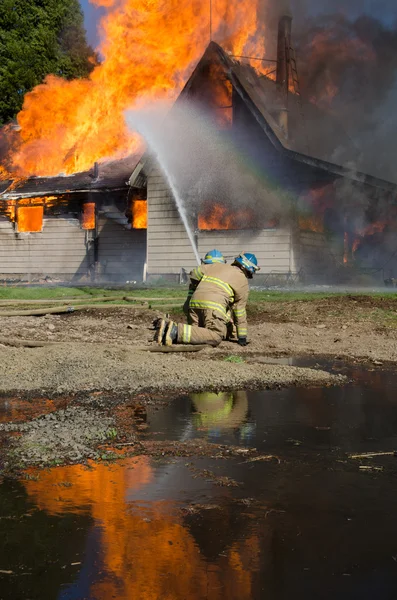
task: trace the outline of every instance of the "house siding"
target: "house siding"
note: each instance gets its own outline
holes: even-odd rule
[[[173,197],[161,172],[158,168],[153,168],[148,176],[147,189],[148,215],[147,246],[147,271],[149,277],[175,274],[176,275],[183,269],[190,271],[196,264],[196,259],[184,226],[182,222]]]
[[[148,177],[148,228],[147,269],[149,278],[164,275],[178,275],[183,267],[188,272],[197,264],[186,232],[172,196],[160,171],[154,168]],[[295,259],[292,249],[290,227],[278,229],[203,231],[196,232],[196,239],[199,255],[204,256],[209,249],[217,248],[223,252],[228,261],[243,251],[251,251],[255,253],[261,266],[261,274],[287,274],[295,271]]]
[[[43,223],[43,231],[36,233],[24,233],[16,234],[12,223],[7,220],[0,220],[0,278],[10,278],[14,275],[22,278],[54,276],[68,280],[77,275],[82,275],[87,272],[91,259],[90,252],[87,253],[86,239],[87,233],[80,228],[79,220],[72,218],[44,218]]]
[[[133,280],[141,282],[143,279],[144,267],[146,259],[146,230],[126,229],[123,223],[116,221],[121,218],[118,212],[114,219],[101,216],[99,219],[98,230],[99,235],[98,246],[99,278],[107,281],[120,282],[133,281]]]
[[[306,281],[316,281],[320,282],[328,280],[337,267],[338,263],[341,264],[343,260],[343,255],[336,248],[334,249],[324,233],[308,231],[300,231],[297,236],[297,243],[295,248],[296,264],[297,270],[300,274],[302,279]]]
[[[286,274],[290,272],[294,272],[295,267],[294,262],[294,257],[291,251],[291,233],[288,227],[283,229],[243,230],[236,230],[200,232],[198,239],[198,248],[201,257],[209,250],[213,248],[219,249],[224,255],[228,262],[243,251],[253,252],[256,256],[261,269],[261,275],[276,274]]]

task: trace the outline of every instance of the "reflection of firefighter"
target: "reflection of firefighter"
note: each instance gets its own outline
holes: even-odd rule
[[[248,408],[248,401],[246,392],[240,390],[239,392],[203,393],[192,394],[190,395],[195,411],[194,422],[197,427],[212,430],[220,430],[233,428],[241,426],[244,422],[247,416]]]
[[[241,253],[234,261],[232,265],[228,265],[220,263],[207,265],[203,264],[195,269],[199,282],[190,300],[189,307],[189,324],[185,325],[159,319],[156,324],[156,340],[159,344],[170,345],[174,343],[218,345],[227,335],[227,324],[230,319],[228,312],[231,308],[234,321],[237,329],[238,343],[244,347],[247,343],[247,324],[246,307],[249,291],[248,281],[259,269],[255,255],[248,253]]]

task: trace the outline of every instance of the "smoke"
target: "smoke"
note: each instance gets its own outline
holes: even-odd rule
[[[297,51],[299,74],[303,98],[330,114],[337,120],[358,151],[354,167],[382,178],[397,182],[393,157],[396,147],[395,133],[397,124],[397,115],[393,109],[397,101],[397,5],[391,0],[376,1],[350,0],[346,1],[290,0],[293,17],[293,44]],[[336,157],[344,154],[344,147],[336,150]]]
[[[160,165],[174,183],[179,195],[183,200],[186,212],[192,220],[209,205],[220,204],[227,207],[232,213],[244,209],[252,211],[258,220],[257,224],[281,217],[288,217],[288,199],[286,194],[244,157],[238,147],[238,132],[219,131],[210,116],[192,104],[179,101],[165,118],[161,105],[157,104],[149,109],[138,111],[127,111],[126,116],[127,122],[132,130],[138,130],[145,138],[151,151]],[[239,227],[245,228],[249,226],[242,215]]]

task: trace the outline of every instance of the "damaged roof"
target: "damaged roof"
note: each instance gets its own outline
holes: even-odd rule
[[[276,149],[286,154],[289,158],[329,172],[389,191],[395,191],[397,183],[397,173],[394,181],[384,179],[381,172],[376,172],[374,165],[366,165],[367,174],[357,169],[357,164],[362,165],[361,152],[345,132],[342,124],[335,118],[322,111],[312,103],[305,101],[300,95],[292,93],[288,94],[288,138],[279,124],[279,116],[281,108],[280,95],[275,82],[267,77],[259,74],[252,66],[237,61],[215,42],[211,42],[181,94],[182,97],[189,94],[190,87],[203,66],[215,60],[220,63],[226,76],[268,137]]]
[[[89,192],[93,193],[128,189],[128,181],[139,160],[141,155],[132,155],[120,160],[115,160],[103,163],[99,163],[90,170],[66,176],[61,175],[53,177],[33,177],[15,182],[11,181],[0,181],[0,200],[8,200],[55,195],[59,195],[74,193]]]

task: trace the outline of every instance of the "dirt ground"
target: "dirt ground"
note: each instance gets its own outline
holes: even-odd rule
[[[346,378],[316,369],[302,368],[266,363],[272,357],[295,356],[342,358],[350,362],[363,362],[377,365],[397,362],[397,336],[395,303],[369,298],[345,296],[308,301],[254,302],[249,308],[249,346],[242,348],[233,342],[224,342],[216,349],[208,347],[196,353],[150,353],[144,348],[155,347],[151,327],[153,318],[160,315],[159,311],[126,307],[101,308],[60,315],[9,317],[0,318],[1,335],[0,354],[0,391],[12,401],[12,414],[0,416],[0,460],[6,472],[19,471],[22,467],[51,465],[94,459],[115,459],[120,452],[155,454],[159,452],[181,455],[197,455],[197,448],[181,446],[137,442],[135,432],[140,432],[135,410],[148,402],[160,407],[162,401],[171,401],[177,393],[230,389],[275,388],[296,385],[300,386],[341,385]],[[35,348],[7,346],[7,340],[49,341],[55,344]],[[220,448],[205,447],[205,453],[219,456]],[[122,434],[126,423],[130,425],[126,437]]]
[[[249,310],[249,346],[242,348],[233,342],[223,342],[217,349],[207,348],[197,353],[160,354],[144,352],[140,348],[153,345],[151,328],[152,319],[160,314],[158,310],[140,310],[128,307],[101,308],[62,315],[49,315],[42,317],[1,317],[1,339],[24,339],[57,343],[41,348],[16,348],[0,344],[0,390],[33,391],[64,393],[88,390],[127,390],[131,392],[218,389],[337,383],[338,380],[320,371],[275,365],[264,364],[264,357],[309,355],[313,357],[321,355],[377,363],[397,362],[397,330],[394,319],[397,314],[395,302],[369,297],[340,296],[305,302],[298,301],[254,303]]]

